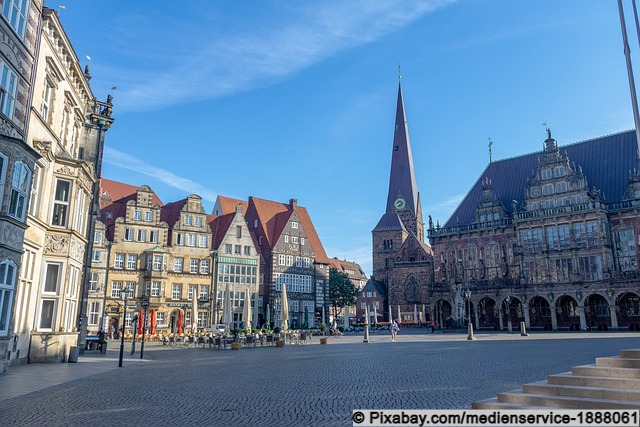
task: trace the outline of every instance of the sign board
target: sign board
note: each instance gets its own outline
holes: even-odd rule
[[[149,306],[149,298],[145,296],[145,297],[142,298],[142,307],[146,310]]]

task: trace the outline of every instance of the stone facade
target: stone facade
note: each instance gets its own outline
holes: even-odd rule
[[[522,322],[529,329],[551,330],[640,329],[639,285],[637,240],[640,222],[640,179],[636,173],[635,134],[628,132],[559,148],[549,131],[542,153],[507,160],[489,166],[477,188],[478,201],[473,203],[474,190],[451,218],[463,218],[466,211],[472,213],[471,221],[457,226],[431,226],[428,232],[437,263],[435,270],[436,281],[432,289],[431,309],[437,324],[442,327],[472,323],[478,328],[501,329],[518,328]],[[508,207],[499,197],[514,199]],[[628,179],[624,179],[624,167],[628,167]],[[519,183],[511,190],[508,181]],[[604,188],[608,188],[610,200],[606,198]]]
[[[82,326],[83,282],[87,253],[93,235],[92,208],[100,166],[104,134],[112,122],[110,102],[102,103],[96,101],[90,88],[88,70],[82,71],[77,57],[62,27],[55,11],[43,7],[40,17],[42,30],[34,79],[33,96],[29,113],[27,142],[41,157],[34,168],[27,222],[28,228],[25,233],[20,278],[16,294],[16,309],[14,319],[16,343],[10,355],[10,363],[66,361],[70,347],[77,344],[79,330]]]

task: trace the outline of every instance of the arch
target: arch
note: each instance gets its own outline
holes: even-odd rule
[[[448,328],[452,321],[452,308],[450,303],[443,299],[441,299],[436,302],[434,311],[433,315],[434,315],[435,320],[434,320],[438,328]]]
[[[540,328],[544,330],[552,330],[551,311],[549,302],[544,298],[540,296],[536,296],[531,299],[529,303],[529,307],[530,327],[535,329]]]
[[[479,301],[478,306],[478,328],[492,329],[497,330],[499,326],[498,315],[499,317],[498,308],[494,299],[486,297]]]
[[[566,328],[572,330],[580,330],[580,310],[577,301],[572,297],[567,295],[563,295],[556,300],[555,306],[557,322],[557,328],[560,329]]]
[[[421,303],[420,292],[420,286],[418,281],[414,275],[410,275],[407,279],[404,286],[405,296],[407,303],[412,304],[417,304]]]
[[[628,292],[619,296],[616,301],[616,314],[619,327],[627,327],[631,330],[640,330],[640,298],[636,293]]]
[[[508,322],[511,321],[512,327],[517,330],[520,326],[520,322],[524,322],[524,310],[523,305],[519,298],[511,296],[508,296],[503,300],[502,305],[502,316],[503,320],[504,328],[508,328]]]
[[[597,294],[590,294],[585,300],[584,306],[586,323],[589,329],[606,330],[611,326],[611,314],[609,304],[604,296]]]

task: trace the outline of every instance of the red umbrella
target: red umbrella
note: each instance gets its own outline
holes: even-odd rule
[[[182,334],[183,332],[182,328],[183,326],[183,320],[182,311],[180,310],[178,311],[177,328],[177,332],[178,334]]]
[[[156,310],[152,310],[151,313],[151,329],[150,333],[153,335],[157,334],[156,333]]]
[[[144,321],[144,312],[141,308],[138,318],[138,332],[140,335],[143,331]]]

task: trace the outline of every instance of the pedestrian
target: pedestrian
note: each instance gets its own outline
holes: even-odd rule
[[[399,330],[399,327],[395,320],[392,320],[391,324],[390,325],[390,330],[392,338],[392,342],[397,342],[397,334]]]
[[[435,324],[433,320],[430,323],[431,332],[434,333],[435,331]]]
[[[110,339],[114,339],[115,328],[114,325],[111,325],[110,332]]]

